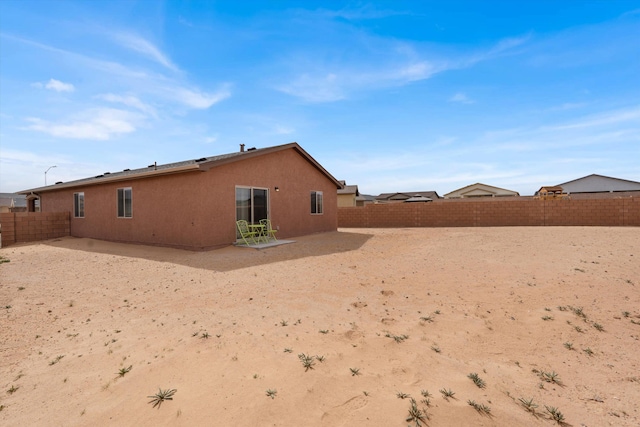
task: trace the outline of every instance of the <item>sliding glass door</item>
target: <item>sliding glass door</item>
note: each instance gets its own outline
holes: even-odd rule
[[[249,187],[236,187],[236,220],[245,220],[251,224],[255,224],[259,222],[259,220],[268,218],[268,189]]]

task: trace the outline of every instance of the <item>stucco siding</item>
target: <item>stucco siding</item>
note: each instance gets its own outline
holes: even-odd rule
[[[335,184],[294,150],[288,149],[215,167],[205,172],[199,171],[132,180],[42,193],[42,208],[44,212],[71,212],[70,228],[72,236],[126,242],[200,249],[228,245],[236,241],[235,220],[235,186],[267,188],[269,192],[270,217],[273,226],[279,228],[278,239],[337,229],[337,197]],[[117,218],[117,188],[132,188],[132,218]],[[323,191],[324,211],[323,215],[312,215],[310,208],[311,191]],[[85,218],[73,218],[73,193],[84,191],[85,205]]]

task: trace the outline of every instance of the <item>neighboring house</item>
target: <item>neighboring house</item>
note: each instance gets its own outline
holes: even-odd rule
[[[480,183],[476,183],[453,191],[444,195],[445,199],[467,198],[488,197],[508,197],[519,196],[518,192]]]
[[[26,198],[24,195],[12,193],[0,193],[0,213],[17,212],[23,212],[27,211],[27,203]]]
[[[559,184],[565,192],[570,194],[581,193],[592,193],[615,192],[627,192],[636,191],[640,192],[640,182],[604,176],[596,174],[594,174],[563,183]]]
[[[239,152],[162,165],[152,164],[145,168],[112,172],[85,179],[22,191],[29,201],[39,199],[42,212],[71,212],[70,236],[93,238],[114,241],[195,249],[219,247],[236,242],[236,220],[244,218],[253,224],[264,218],[270,219],[280,238],[337,230],[337,189],[343,188],[341,184],[314,159],[296,143],[265,148],[244,150],[243,143]]]
[[[543,186],[536,192],[534,198],[547,200],[552,199],[567,199],[568,197],[567,193],[564,191],[562,186]]]
[[[411,198],[418,197],[423,196],[421,197],[429,198],[433,200],[440,199],[440,196],[434,191],[418,191],[414,192],[407,192],[387,193],[383,193],[374,198],[376,203],[393,203],[404,202]]]
[[[371,195],[364,194],[360,194],[360,195],[356,197],[356,206],[361,207],[366,205],[375,203],[375,196]]]
[[[343,188],[337,190],[338,207],[351,207],[357,205],[357,198],[360,194],[357,185],[346,185],[346,181],[342,180],[340,182],[343,186]]]
[[[419,194],[417,195],[405,200],[404,203],[410,203],[431,202],[434,200],[432,199]]]

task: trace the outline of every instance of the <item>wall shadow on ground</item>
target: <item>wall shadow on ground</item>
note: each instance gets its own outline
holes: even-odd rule
[[[365,233],[335,231],[292,238],[293,243],[261,249],[231,246],[207,251],[197,252],[179,249],[123,243],[118,243],[85,238],[67,237],[30,244],[43,244],[59,248],[122,257],[130,257],[159,262],[163,262],[219,272],[223,272],[298,259],[322,256],[357,250],[373,236]]]

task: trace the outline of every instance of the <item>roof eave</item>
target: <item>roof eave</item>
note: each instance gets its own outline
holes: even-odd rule
[[[191,164],[174,168],[154,170],[133,175],[123,175],[99,178],[92,180],[83,180],[82,182],[74,181],[67,183],[57,184],[20,191],[16,194],[28,195],[32,193],[39,193],[79,187],[83,187],[106,184],[116,182],[134,180],[153,177],[157,176],[199,171],[199,164]]]

